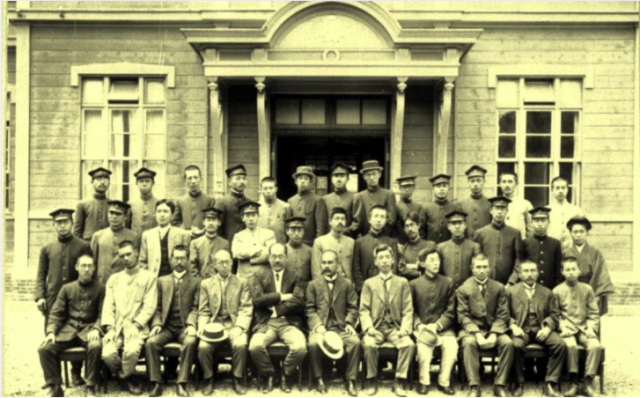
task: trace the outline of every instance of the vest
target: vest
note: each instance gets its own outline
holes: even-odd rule
[[[179,282],[174,277],[174,284],[173,295],[170,310],[166,321],[168,329],[182,329],[183,325],[180,310],[181,298],[180,291],[181,293],[180,285],[185,281]]]
[[[541,325],[539,324],[537,316],[533,302],[531,298],[528,298],[527,311],[527,316],[523,325],[523,331],[526,333],[537,333],[541,329]]]
[[[333,290],[330,288],[328,283],[327,282],[327,287],[329,294],[329,312],[326,325],[325,327],[327,330],[331,330],[333,328],[338,328],[339,326],[335,314],[334,310],[332,306],[333,300]],[[333,289],[337,288],[335,286],[335,282],[334,280]]]
[[[385,306],[383,319],[380,325],[384,328],[389,329],[396,327],[390,312],[390,298],[389,291],[385,285],[387,283],[383,282],[383,287],[385,302]],[[389,289],[392,281],[388,280]]]
[[[169,256],[168,241],[169,233],[168,231],[161,240],[161,262],[159,272],[159,277],[171,274],[172,272],[171,267],[169,261]]]
[[[227,291],[229,282],[227,280],[227,286],[225,287],[223,291],[222,281],[221,283],[219,279],[218,282],[220,285],[222,294],[221,295],[221,300],[220,309],[217,316],[216,317],[216,321],[222,323],[230,318],[228,307],[227,303],[226,292]]]

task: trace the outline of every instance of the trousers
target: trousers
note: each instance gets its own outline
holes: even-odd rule
[[[214,374],[214,354],[217,349],[222,346],[230,346],[232,353],[232,369],[234,377],[238,378],[242,378],[246,367],[247,359],[247,354],[248,336],[245,331],[234,339],[230,338],[224,341],[212,343],[200,340],[198,347],[198,358],[203,370],[205,380],[212,378]],[[227,332],[234,326],[230,322],[225,322],[224,325]]]
[[[580,332],[574,336],[564,337],[563,339],[567,347],[567,367],[570,373],[577,374],[579,357],[578,344],[585,347],[587,353],[585,371],[585,376],[589,377],[593,377],[598,373],[598,369],[601,361],[602,351],[602,346],[597,338],[588,338],[584,333]]]
[[[438,379],[439,386],[448,387],[450,384],[450,378],[452,370],[457,360],[458,348],[457,340],[455,336],[443,335],[439,335],[442,342],[441,349],[441,358],[440,369]],[[419,368],[419,374],[420,384],[428,386],[430,383],[430,367],[435,347],[431,347],[421,342],[417,342],[417,349]]]
[[[65,349],[76,347],[84,347],[87,351],[87,355],[85,375],[87,385],[92,387],[100,383],[100,367],[101,365],[100,358],[102,351],[102,344],[100,340],[91,342],[85,342],[76,336],[72,341],[58,342],[39,347],[38,352],[42,369],[44,374],[45,381],[47,385],[62,385],[59,356]],[[79,362],[79,368],[81,369],[83,363]]]
[[[549,383],[558,383],[561,375],[562,367],[566,359],[567,353],[567,347],[564,341],[557,333],[553,332],[542,342],[536,341],[536,333],[530,332],[517,337],[512,337],[514,349],[514,374],[518,383],[525,383],[525,371],[524,373],[525,361],[526,347],[533,342],[540,344],[548,350],[549,356],[549,360],[547,366],[545,381]]]
[[[160,354],[164,346],[171,342],[177,341],[180,345],[179,371],[177,379],[177,384],[187,383],[196,356],[197,344],[197,336],[186,336],[186,329],[178,330],[172,330],[168,328],[163,328],[161,332],[148,338],[145,345],[146,358],[150,381],[156,383],[162,383],[162,378],[160,370],[161,366],[160,358]]]
[[[506,386],[513,362],[514,356],[514,349],[512,340],[508,335],[503,334],[498,336],[496,343],[496,347],[498,351],[498,365],[494,383],[497,386]],[[480,366],[479,347],[475,335],[468,335],[462,338],[461,344],[463,355],[464,366],[471,386],[480,386],[480,374],[479,370]]]
[[[111,341],[103,345],[102,358],[105,363],[113,375],[117,375],[121,379],[125,379],[134,374],[136,365],[139,359],[140,354],[144,345],[144,340],[140,338],[133,340],[124,341],[124,337],[121,335]]]
[[[346,356],[347,367],[345,379],[349,381],[355,381],[357,378],[358,369],[362,348],[361,342],[357,335],[351,335],[337,328],[332,328],[328,330],[338,333],[342,339],[345,347],[345,352],[343,357]],[[313,377],[318,378],[322,376],[323,372],[323,360],[325,356],[320,346],[322,339],[319,333],[313,332],[309,337],[309,349],[310,363]]]
[[[375,337],[365,334],[362,340],[365,361],[367,370],[367,379],[372,379],[377,377],[379,354],[379,348],[383,343],[388,342],[392,344],[398,351],[396,370],[396,377],[406,379],[410,365],[415,353],[415,344],[409,336],[399,337],[399,330],[395,328],[389,328],[376,331],[378,332]]]
[[[259,372],[271,375],[275,374],[275,370],[269,356],[267,348],[274,342],[281,341],[290,348],[283,364],[283,368],[285,375],[290,376],[294,373],[297,367],[301,365],[307,353],[307,346],[305,337],[301,330],[296,327],[283,318],[273,318],[269,320],[267,331],[263,333],[255,333],[251,339],[249,346],[249,352]]]

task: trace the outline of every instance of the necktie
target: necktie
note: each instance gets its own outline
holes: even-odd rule
[[[276,282],[279,282],[280,277],[279,273],[275,273],[275,278]]]
[[[481,294],[483,297],[483,298],[485,297],[486,285],[484,284],[480,284],[479,286]]]

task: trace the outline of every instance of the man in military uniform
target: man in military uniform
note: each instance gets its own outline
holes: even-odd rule
[[[302,242],[304,231],[305,219],[302,217],[292,217],[285,220],[288,239],[287,248],[287,255],[286,266],[291,268],[296,271],[301,281],[305,284],[304,288],[306,288],[306,283],[311,280],[312,248]]]
[[[203,215],[202,210],[206,208],[215,207],[216,200],[201,191],[202,174],[199,167],[195,165],[190,165],[185,168],[184,175],[188,191],[185,195],[177,199],[176,204],[176,211],[172,221],[172,225],[191,231],[191,238],[194,239],[204,234],[203,225]]]
[[[75,220],[73,234],[77,237],[90,242],[94,233],[108,226],[108,201],[107,194],[110,184],[111,171],[100,167],[89,172],[94,192],[93,197],[85,199],[79,202],[75,214]]]
[[[245,167],[241,164],[228,168],[226,171],[229,187],[229,192],[220,199],[216,201],[215,208],[221,211],[220,226],[220,236],[232,243],[234,235],[244,229],[243,223],[238,205],[248,200],[245,195],[245,191],[247,182],[247,173]]]
[[[364,237],[369,231],[371,223],[370,217],[373,206],[383,206],[387,211],[387,219],[383,227],[386,235],[391,236],[395,233],[395,226],[397,214],[396,201],[396,197],[391,191],[381,187],[379,182],[381,177],[383,168],[379,164],[377,160],[364,161],[360,171],[367,185],[366,189],[358,193],[354,197],[354,221],[358,226],[359,231]]]
[[[426,249],[436,249],[435,242],[426,240],[421,237],[419,224],[421,220],[420,214],[415,211],[411,211],[403,218],[405,226],[404,235],[407,239],[406,243],[399,245],[398,274],[410,280],[417,278],[421,275],[419,267],[419,253]]]
[[[121,201],[113,200],[108,202],[109,208],[109,227],[96,232],[91,239],[91,248],[97,268],[97,280],[106,285],[109,278],[112,274],[123,270],[124,265],[120,263],[118,255],[118,247],[121,242],[125,241],[129,241],[133,242],[137,251],[140,246],[140,237],[136,233],[129,229],[125,228],[125,224],[127,213],[130,209],[129,205]]]
[[[472,258],[481,252],[479,244],[469,239],[467,239],[465,233],[467,225],[466,220],[467,214],[461,211],[456,210],[449,213],[445,216],[447,220],[447,225],[452,237],[450,240],[441,243],[437,245],[437,249],[441,256],[442,261],[441,274],[450,278],[454,281],[455,287],[459,286],[471,276],[471,268]]]
[[[140,197],[129,200],[129,205],[131,206],[131,210],[129,218],[128,227],[142,237],[143,232],[157,226],[156,215],[156,203],[158,200],[153,193],[153,189],[155,182],[156,172],[143,167],[134,173],[136,180],[136,184],[140,192]]]
[[[509,211],[510,199],[503,196],[498,196],[489,199],[492,205],[491,211],[492,217],[492,223],[478,230],[476,234],[475,240],[480,246],[481,252],[487,256],[493,268],[492,278],[504,285],[512,285],[516,283],[518,278],[517,268],[522,258],[523,254],[522,243],[520,231],[505,224],[505,218]]]
[[[312,280],[322,275],[322,254],[328,250],[335,251],[338,255],[339,273],[352,281],[353,254],[355,242],[352,238],[345,236],[347,221],[347,210],[337,206],[332,208],[330,216],[330,221],[331,231],[325,235],[317,238],[314,243],[313,248],[313,258],[311,270]]]
[[[517,193],[518,177],[515,172],[503,172],[499,178],[499,184],[503,195],[511,201],[509,205],[509,211],[505,219],[506,225],[510,226],[520,231],[523,240],[532,233],[531,221],[529,211],[533,209],[533,207],[529,201],[521,197]]]
[[[441,243],[451,239],[451,234],[448,228],[447,221],[445,215],[456,209],[456,205],[448,200],[448,196],[451,176],[444,174],[439,174],[429,179],[433,187],[434,201],[427,204],[426,208],[427,220],[428,239],[437,243]]]
[[[187,246],[180,244],[171,248],[171,261],[172,273],[158,278],[157,285],[158,297],[156,310],[151,322],[151,329],[145,345],[145,350],[150,382],[154,385],[150,396],[155,397],[162,396],[162,377],[160,371],[160,353],[166,344],[176,341],[181,345],[179,362],[180,368],[177,380],[177,395],[181,397],[189,396],[186,387],[196,355],[197,346],[196,329],[200,279],[196,276],[192,276],[188,270],[189,255]]]
[[[272,230],[274,232],[277,242],[284,244],[286,243],[285,229],[285,225],[284,221],[286,216],[288,204],[282,200],[278,199],[276,195],[278,190],[277,181],[272,177],[264,177],[261,182],[261,187],[262,199],[260,202],[262,210],[259,215],[259,222],[258,226],[264,228]]]
[[[406,244],[409,240],[405,232],[406,227],[405,222],[408,214],[415,211],[419,217],[418,227],[419,229],[419,237],[425,239],[427,238],[427,217],[424,208],[419,204],[414,201],[412,197],[415,190],[415,181],[418,176],[405,176],[395,179],[399,186],[401,200],[397,203],[396,232],[396,236],[400,244]]]
[[[152,229],[145,231],[142,236],[139,261],[142,268],[148,270],[158,277],[168,275],[172,273],[172,267],[170,261],[172,249],[179,245],[189,246],[191,239],[189,232],[177,227],[173,227],[170,222],[175,211],[176,207],[175,203],[167,199],[162,199],[156,203],[156,217],[158,226]]]
[[[398,256],[397,249],[398,245],[396,239],[387,236],[383,231],[388,219],[387,212],[387,208],[381,205],[375,205],[369,211],[369,219],[370,225],[369,232],[355,241],[354,246],[352,273],[357,292],[361,292],[365,281],[379,273],[379,268],[375,266],[375,257],[373,254],[375,248],[380,244],[384,244],[390,247],[393,253],[392,271],[396,273]]]
[[[529,212],[531,216],[532,223],[533,235],[527,238],[523,243],[523,259],[528,259],[537,264],[537,282],[548,289],[552,289],[561,283],[563,278],[561,273],[562,265],[562,246],[559,240],[548,236],[547,232],[549,225],[549,214],[552,210],[547,207],[537,207]]]
[[[253,201],[246,201],[239,205],[242,216],[246,229],[236,234],[231,245],[231,251],[233,256],[238,262],[237,276],[248,282],[258,268],[263,268],[268,269],[268,251],[270,246],[276,242],[275,236],[272,230],[258,227],[258,216],[260,204]]]
[[[487,170],[477,165],[472,165],[465,173],[467,177],[468,184],[470,191],[470,196],[466,199],[459,201],[457,204],[458,209],[468,214],[467,221],[467,236],[471,239],[473,239],[477,230],[491,223],[491,216],[490,211],[491,205],[487,198],[483,195],[483,190],[485,183],[485,178]]]
[[[77,237],[72,234],[73,224],[73,209],[58,209],[50,213],[53,220],[53,226],[57,234],[57,240],[44,245],[40,252],[36,283],[35,299],[38,310],[45,316],[45,328],[47,327],[49,314],[52,309],[60,290],[64,284],[78,279],[78,272],[76,268],[76,261],[83,255],[91,255],[91,249],[89,243]],[[82,362],[74,362],[72,369],[72,385],[80,385],[85,384],[81,376]]]
[[[569,248],[572,244],[571,237],[569,231],[566,227],[567,223],[571,218],[576,217],[584,216],[585,214],[581,208],[569,202],[567,198],[569,191],[568,181],[561,177],[555,177],[551,182],[551,190],[553,198],[550,202],[548,207],[554,212],[550,213],[548,234],[561,242],[563,248]]]
[[[68,348],[77,347],[84,347],[87,352],[86,366],[87,386],[87,396],[94,396],[96,387],[100,383],[101,354],[102,348],[101,339],[100,320],[105,292],[105,286],[93,279],[95,268],[92,257],[88,254],[81,254],[75,265],[76,271],[79,275],[78,279],[63,286],[56,299],[48,320],[46,337],[38,352],[46,383],[50,389],[49,396],[64,396],[61,385],[59,354]],[[79,377],[80,366],[78,373],[75,377]]]
[[[316,213],[316,220],[318,227],[318,237],[323,236],[330,232],[331,226],[330,226],[332,210],[337,206],[345,210],[346,224],[344,234],[349,237],[355,238],[359,227],[354,221],[354,193],[347,190],[347,185],[351,168],[342,162],[338,162],[330,168],[331,180],[334,190],[333,192],[325,195],[319,201]]]
[[[316,213],[318,204],[320,197],[311,191],[311,184],[315,178],[312,168],[308,166],[299,166],[293,176],[299,192],[288,200],[289,207],[287,209],[287,218],[294,217],[305,217],[305,227],[303,241],[307,245],[312,246],[315,239],[318,235],[319,229],[316,222]]]
[[[202,209],[204,216],[204,222],[205,235],[191,241],[190,248],[190,272],[194,275],[199,275],[203,280],[212,276],[217,272],[215,266],[214,258],[216,253],[221,250],[230,251],[230,245],[228,241],[218,235],[218,231],[220,223],[220,218],[222,214],[221,210],[213,208]]]
[[[140,268],[138,264],[138,254],[133,242],[129,241],[122,241],[118,246],[118,254],[120,261],[124,266],[123,270],[112,275],[107,284],[105,297],[101,320],[103,328],[106,332],[103,339],[102,359],[113,375],[117,377],[122,387],[130,394],[137,395],[141,394],[141,388],[132,379],[138,359],[149,333],[149,322],[157,309],[157,280],[155,275],[150,272]]]

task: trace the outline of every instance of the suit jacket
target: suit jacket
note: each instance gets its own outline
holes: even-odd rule
[[[142,238],[139,261],[141,267],[148,270],[157,276],[159,272],[161,264],[161,246],[160,229],[157,227],[146,231],[142,234]],[[178,245],[184,245],[189,247],[191,239],[190,232],[180,228],[170,226],[168,230],[168,245],[169,255],[170,257],[172,248]]]
[[[344,331],[347,324],[355,328],[358,317],[358,297],[353,282],[340,275],[338,275],[335,281],[332,293],[330,296],[328,284],[323,276],[314,279],[308,286],[306,292],[306,300],[305,313],[310,332],[314,330],[321,325],[326,326],[328,320],[330,309],[333,309],[336,320],[340,327]]]
[[[504,286],[500,283],[494,280],[490,279],[486,282],[486,290],[484,298],[479,290],[479,286],[474,277],[470,277],[457,289],[457,309],[458,321],[462,328],[459,335],[460,339],[466,336],[480,332],[485,334],[489,332],[495,333],[499,335],[505,333],[510,322],[509,311],[509,304]]]
[[[190,271],[192,275],[198,275],[203,279],[209,278],[217,273],[211,260],[219,250],[225,250],[230,251],[230,246],[229,241],[219,236],[213,239],[213,253],[210,252],[210,239],[205,235],[191,241],[190,246]]]
[[[554,297],[550,289],[540,284],[536,283],[532,303],[536,310],[536,315],[538,322],[541,326],[547,326],[554,332],[558,323],[559,311],[557,301]],[[529,299],[523,282],[519,282],[507,291],[511,318],[510,319],[509,325],[516,325],[521,328],[524,324],[528,316],[528,305]]]
[[[195,327],[197,318],[200,278],[192,276],[187,271],[183,277],[183,281],[180,285],[180,295],[181,299],[180,306],[180,314],[182,322],[185,327],[191,325]],[[151,323],[151,327],[159,326],[164,327],[171,309],[175,286],[175,278],[174,273],[160,277],[157,281],[158,293],[158,305]]]
[[[278,317],[284,316],[290,324],[302,329],[302,318],[304,310],[304,283],[298,279],[296,271],[286,266],[282,278],[281,293],[276,292],[273,270],[261,268],[256,271],[251,282],[251,291],[255,314],[255,323],[253,329],[254,334],[267,331],[267,325],[274,310]],[[281,294],[289,293],[293,294],[293,299],[288,301],[281,301]]]
[[[226,292],[226,301],[230,317],[235,326],[241,327],[247,333],[251,325],[253,310],[253,306],[249,284],[235,275],[230,274]],[[198,331],[205,325],[214,321],[219,313],[221,302],[221,288],[218,275],[201,281],[198,315]]]
[[[64,342],[71,341],[77,336],[83,341],[87,341],[87,335],[93,329],[100,331],[101,325],[101,316],[105,294],[105,286],[97,281],[92,281],[87,284],[81,284],[77,280],[66,284],[62,287],[48,318],[47,333],[52,332],[56,337],[56,341]]]
[[[362,330],[366,331],[371,327],[377,328],[383,320],[385,307],[384,288],[382,278],[377,275],[366,280],[362,290],[360,306],[360,321],[362,325]],[[413,330],[413,313],[414,311],[409,283],[405,278],[392,274],[389,291],[390,312],[396,327],[407,332],[407,334],[411,334]]]

